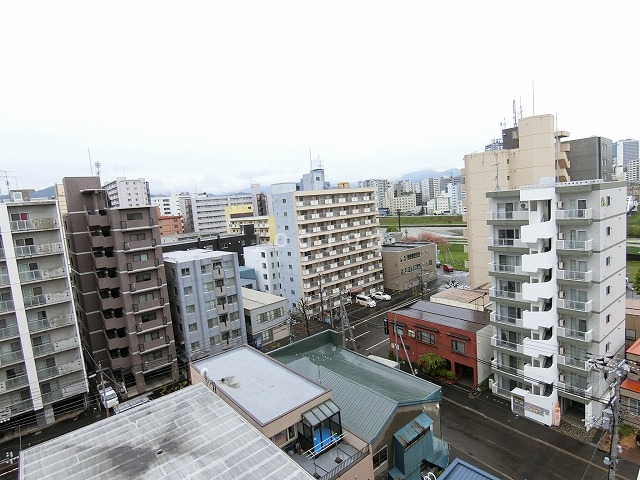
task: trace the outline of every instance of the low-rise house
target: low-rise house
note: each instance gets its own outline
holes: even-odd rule
[[[282,340],[288,342],[290,333],[289,314],[287,309],[288,303],[286,298],[247,288],[241,288],[244,308],[244,316],[246,327],[248,344],[260,350],[269,350],[279,345]]]
[[[626,379],[620,384],[620,409],[624,419],[624,422],[640,429],[640,375],[637,366],[630,369]],[[626,350],[626,360],[634,365],[640,365],[640,339],[633,343],[633,345]]]

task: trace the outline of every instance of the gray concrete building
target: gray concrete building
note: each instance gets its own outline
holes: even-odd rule
[[[613,177],[612,146],[611,140],[600,136],[594,136],[586,138],[566,141],[562,145],[568,145],[568,149],[566,153],[569,163],[568,173],[572,181],[599,179],[606,181],[611,181]]]

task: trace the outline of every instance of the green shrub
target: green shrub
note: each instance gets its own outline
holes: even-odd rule
[[[449,380],[453,380],[457,377],[456,376],[455,372],[449,370],[445,372],[445,377]]]

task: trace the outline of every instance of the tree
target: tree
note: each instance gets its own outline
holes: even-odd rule
[[[298,302],[298,308],[300,311],[302,315],[304,320],[307,333],[307,336],[310,336],[309,317],[309,308],[305,299],[301,298]]]
[[[397,225],[391,225],[387,227],[387,233],[394,232],[399,232]]]
[[[425,215],[426,213],[424,205],[421,207],[420,214],[421,215]]]
[[[640,270],[638,270],[635,275],[633,280],[633,284],[632,285],[635,292],[638,293],[640,292]]]
[[[428,375],[435,376],[443,369],[446,369],[447,365],[447,360],[437,354],[433,353],[427,353],[420,356],[418,360],[418,366],[422,371]]]

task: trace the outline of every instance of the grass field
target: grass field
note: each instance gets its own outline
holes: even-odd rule
[[[465,262],[468,258],[467,252],[464,252],[464,245],[460,244],[449,244],[449,249],[447,250],[439,249],[438,253],[439,261],[443,264],[449,264],[456,270],[469,271],[465,266]]]
[[[462,220],[462,215],[435,215],[433,216],[400,216],[400,222],[402,227],[409,226],[433,226],[437,225],[442,226],[454,225],[459,226],[467,225]],[[391,216],[380,217],[380,226],[398,226],[398,216]]]

